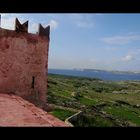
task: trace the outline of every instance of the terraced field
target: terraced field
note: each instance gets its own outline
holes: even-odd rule
[[[50,113],[64,121],[68,117],[76,113],[80,110],[83,111],[83,115],[78,119],[70,123],[72,123],[75,127],[123,127],[136,126],[140,126],[140,81],[126,81],[112,82],[104,81],[100,79],[87,78],[83,78],[68,76],[49,74],[48,83],[48,90],[47,97],[49,103],[54,105],[54,110]]]

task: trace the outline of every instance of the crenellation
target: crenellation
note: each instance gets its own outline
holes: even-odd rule
[[[49,26],[45,28],[42,27],[40,31],[39,29],[39,34],[34,34],[28,33],[28,22],[26,22],[22,24],[16,18],[15,31],[0,28],[0,55],[0,68],[0,92],[7,93],[12,93],[16,95],[20,96],[27,100],[44,109],[46,108],[47,110],[46,103],[47,81],[48,58],[49,42],[50,26]],[[41,23],[39,26],[40,27]]]

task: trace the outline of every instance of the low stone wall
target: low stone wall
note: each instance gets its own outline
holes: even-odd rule
[[[76,120],[80,118],[81,116],[82,114],[83,116],[83,111],[79,111],[79,112],[71,116],[65,120],[65,123],[72,127],[74,127],[74,124],[73,126],[71,122]]]

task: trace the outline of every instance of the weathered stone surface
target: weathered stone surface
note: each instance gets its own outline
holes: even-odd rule
[[[49,35],[50,37],[50,26],[48,26],[45,28],[40,24],[39,23],[38,35],[48,37],[46,38],[50,39]]]
[[[18,96],[14,95],[0,93],[0,126],[36,126],[54,127],[66,127],[70,126],[66,124],[62,121],[58,119],[46,112],[25,100]]]
[[[28,30],[28,21],[24,22],[26,23],[21,24],[17,18],[15,20],[15,31],[18,32],[26,32],[27,34]]]
[[[46,100],[47,84],[47,80],[48,58],[48,54],[49,40],[45,37],[27,33],[21,32],[18,33],[14,31],[2,29],[1,27],[0,32],[0,92],[5,93],[13,93],[22,97],[28,100],[38,106],[42,108],[46,107]],[[33,81],[34,78],[34,83]]]

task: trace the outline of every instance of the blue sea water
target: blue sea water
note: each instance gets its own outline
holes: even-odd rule
[[[80,71],[82,70],[72,70],[56,69],[50,69],[49,68],[48,73],[53,74],[57,74],[66,75],[73,76],[86,77],[95,78],[99,78],[103,80],[115,81],[128,80],[140,80],[140,74],[132,73],[114,73],[107,71],[99,71],[95,70],[91,71],[86,70]]]

